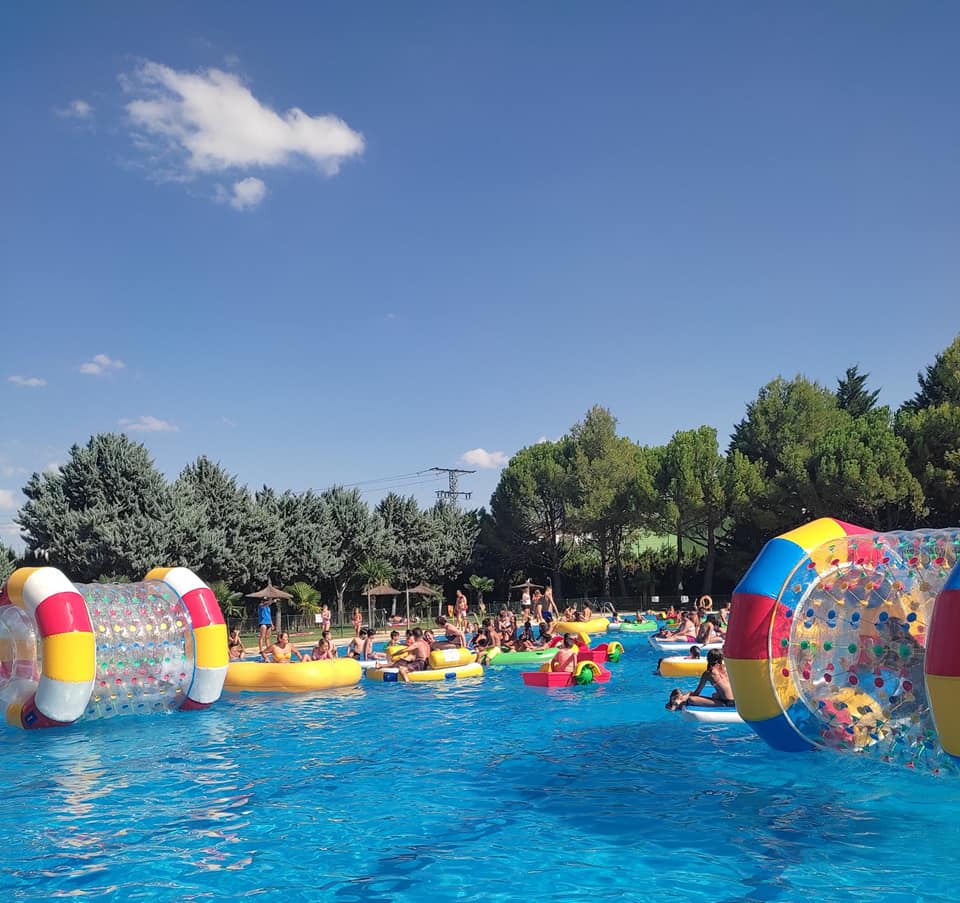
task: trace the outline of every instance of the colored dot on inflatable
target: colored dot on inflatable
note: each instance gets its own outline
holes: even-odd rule
[[[791,674],[789,668],[784,667],[781,672],[783,677],[787,677]]]
[[[815,610],[812,608],[808,608],[806,612],[806,617],[809,618],[813,618],[815,615]]]
[[[878,656],[882,655],[884,651],[884,647],[876,643],[872,648],[874,655]]]
[[[910,657],[912,650],[908,645],[904,644],[899,647],[899,653],[901,657],[905,659]]]
[[[786,638],[782,638],[780,642],[781,647],[784,648],[788,647],[790,641]]]
[[[858,679],[855,674],[851,673],[848,678],[849,684],[854,686],[858,684]]]
[[[829,610],[827,616],[828,620],[836,620],[837,614],[835,610]]]
[[[824,681],[828,683],[832,682],[832,675],[829,673],[824,673],[824,678],[823,676]]]
[[[854,624],[858,622],[859,622],[861,616],[859,612],[854,612],[851,616],[851,620]]]
[[[912,612],[908,614],[906,620],[911,623],[915,622],[917,620],[917,616],[916,613]]]
[[[825,641],[823,645],[824,650],[826,651],[830,651],[833,647],[833,643],[830,641]]]
[[[810,644],[807,640],[803,640],[800,644],[800,649],[805,650],[809,649]]]
[[[904,692],[908,692],[912,691],[913,687],[912,682],[908,680],[904,680],[902,685]]]
[[[850,643],[847,648],[849,653],[854,653],[857,651],[857,647],[855,643]]]
[[[878,619],[880,622],[884,622],[888,620],[889,616],[888,612],[883,611],[885,612],[880,612]]]

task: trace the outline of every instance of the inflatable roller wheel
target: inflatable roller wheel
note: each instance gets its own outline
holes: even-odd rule
[[[619,661],[624,650],[622,645],[618,642],[613,642],[608,645],[607,655],[610,661],[615,662]]]

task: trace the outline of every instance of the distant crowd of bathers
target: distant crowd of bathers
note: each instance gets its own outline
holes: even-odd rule
[[[398,628],[390,631],[387,648],[393,650],[392,655],[374,649],[375,629],[363,626],[362,610],[355,608],[353,616],[354,636],[346,647],[345,656],[369,663],[373,667],[396,666],[402,679],[406,680],[410,673],[428,668],[430,652],[444,649],[463,648],[470,650],[481,664],[486,664],[495,652],[522,652],[554,646],[560,646],[550,665],[556,671],[574,671],[577,664],[578,634],[560,632],[555,624],[585,622],[595,617],[592,610],[586,602],[582,607],[568,606],[560,612],[549,587],[523,593],[519,615],[505,606],[494,616],[486,616],[486,608],[481,600],[477,605],[478,620],[470,620],[466,596],[458,590],[454,603],[449,607],[453,619],[442,615],[436,618],[436,630],[408,626],[402,639]],[[287,631],[274,632],[269,600],[260,604],[257,660],[272,663],[335,660],[340,656],[331,634],[329,608],[323,607],[323,628],[320,637],[309,651],[300,650],[292,644]],[[229,633],[228,650],[231,661],[241,661],[253,653],[243,645],[239,630],[235,628]]]

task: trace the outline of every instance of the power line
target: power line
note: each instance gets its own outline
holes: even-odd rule
[[[373,483],[388,482],[416,477],[418,477],[428,472],[431,469],[425,469],[420,471],[404,474],[397,475],[360,481],[348,484],[339,484],[344,488],[353,488]]]

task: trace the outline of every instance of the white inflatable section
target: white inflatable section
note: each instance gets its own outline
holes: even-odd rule
[[[20,704],[27,700],[36,690],[39,677],[37,633],[33,619],[19,607],[9,606],[0,606],[0,700],[4,709],[11,704]]]

